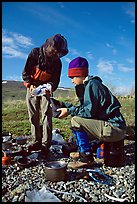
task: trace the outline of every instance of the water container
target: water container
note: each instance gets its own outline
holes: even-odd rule
[[[2,158],[2,166],[10,165],[12,161],[11,158],[10,153],[9,155],[9,151],[4,151],[3,154],[4,152],[4,156]]]
[[[104,162],[106,166],[113,167],[121,167],[123,166],[124,158],[124,140],[121,140],[117,142],[105,142],[104,145]]]
[[[100,147],[97,148],[97,150],[96,154],[97,158],[101,159],[104,158],[104,144],[103,142],[100,146]]]
[[[101,146],[102,142],[103,141],[97,140],[92,140],[91,142],[90,140],[91,151],[96,154],[97,154],[97,148]]]
[[[55,145],[62,145],[66,142],[65,141],[63,137],[59,132],[58,129],[56,129],[52,131],[52,144]]]

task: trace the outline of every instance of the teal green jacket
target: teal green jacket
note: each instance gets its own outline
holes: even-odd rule
[[[111,92],[102,82],[102,80],[98,77],[88,76],[83,85],[76,85],[75,89],[77,97],[79,98],[79,105],[75,106],[69,103],[65,103],[68,113],[72,116],[77,116],[85,118],[89,118],[94,119],[107,121],[118,127],[122,129],[126,129],[126,124],[124,119],[120,111],[121,104],[118,100]]]

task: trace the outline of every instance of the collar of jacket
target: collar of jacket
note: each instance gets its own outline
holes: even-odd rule
[[[93,76],[89,76],[89,74],[84,80],[84,86],[87,85],[88,81],[92,78],[93,78]]]
[[[89,80],[93,80],[94,79],[100,81],[102,84],[102,79],[101,78],[97,76],[93,76],[92,74],[92,76],[88,75],[85,79],[84,81],[84,85],[86,85],[87,84]]]

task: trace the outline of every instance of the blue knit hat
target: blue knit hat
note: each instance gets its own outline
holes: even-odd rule
[[[88,75],[88,65],[89,67],[88,62],[85,58],[79,57],[78,57],[74,59],[69,63],[68,73],[68,77],[72,78],[70,77],[84,76],[84,77]]]

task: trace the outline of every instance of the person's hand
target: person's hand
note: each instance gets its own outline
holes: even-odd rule
[[[45,84],[47,89],[47,90],[45,91],[47,95],[48,93],[51,97],[52,95],[52,85],[50,83],[46,83],[48,84]]]
[[[51,96],[51,92],[49,90],[45,90],[45,94]]]
[[[33,95],[32,90],[36,88],[36,86],[32,85],[31,84],[29,90],[30,88],[30,93],[33,97],[34,95],[34,93]]]
[[[57,111],[61,111],[60,116],[59,114],[58,118],[61,119],[68,116],[67,108],[61,108],[57,109]]]

